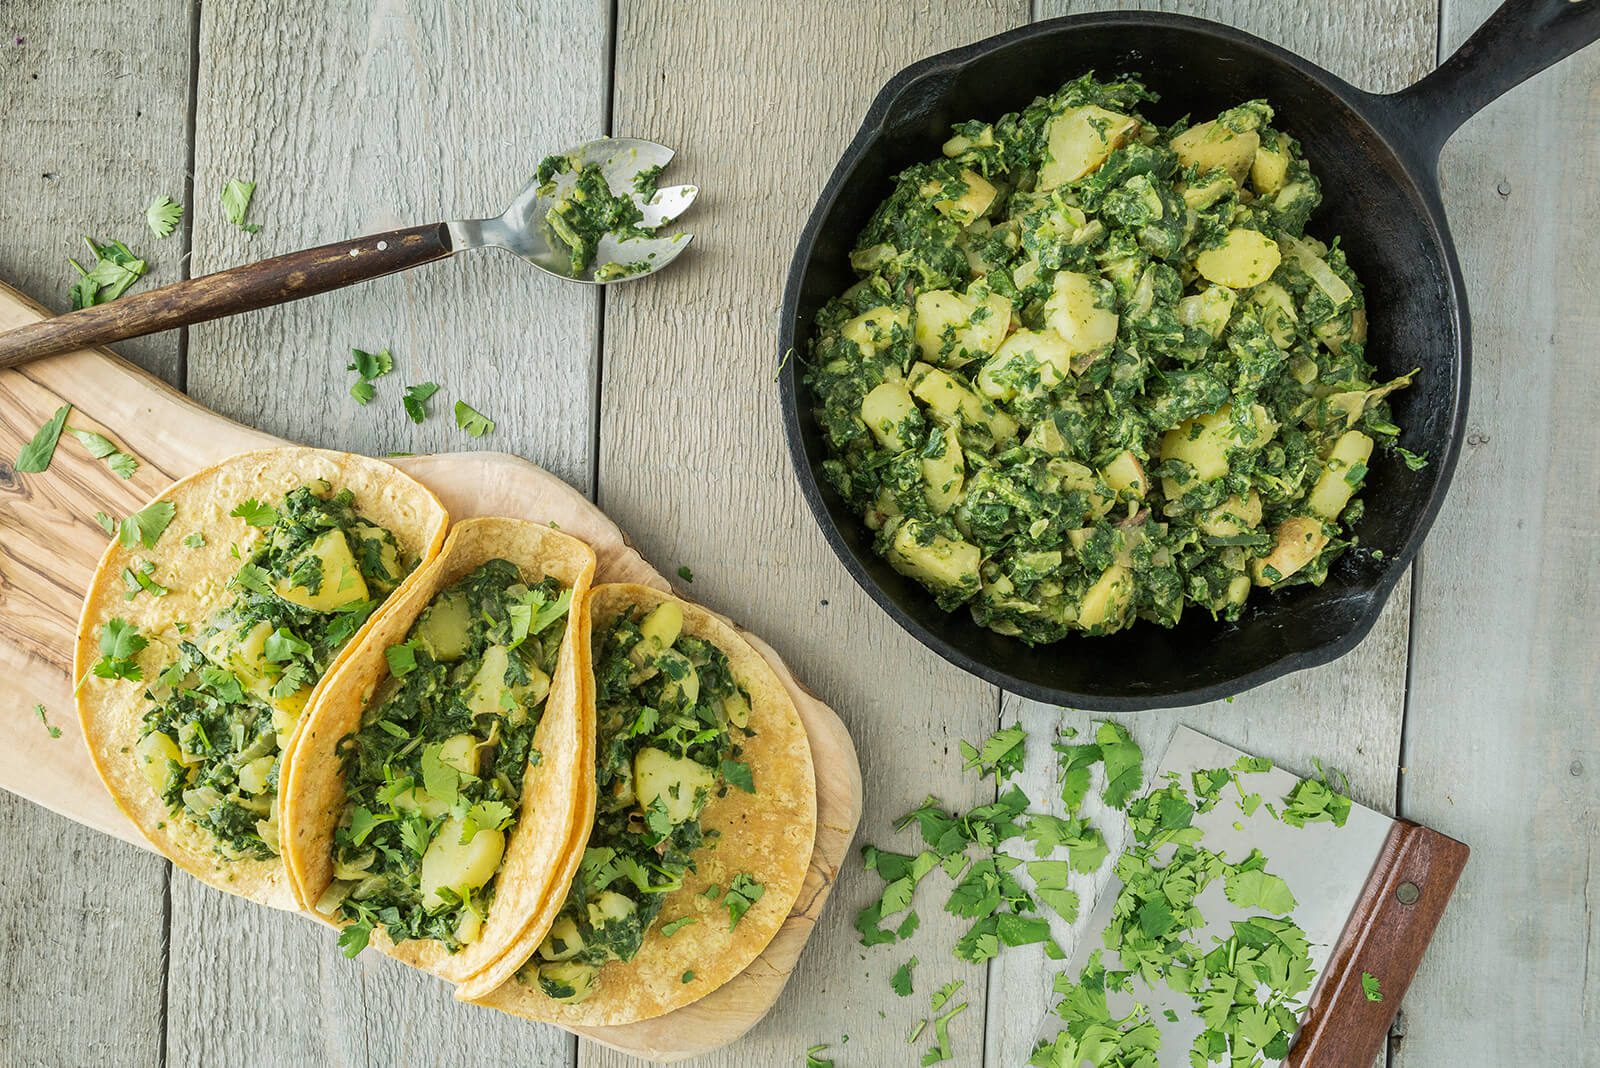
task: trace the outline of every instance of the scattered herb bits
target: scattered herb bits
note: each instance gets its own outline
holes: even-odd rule
[[[457,400],[454,410],[457,426],[473,438],[479,438],[495,430],[495,422],[476,410],[465,402]]]
[[[159,239],[170,236],[180,221],[184,210],[182,205],[163,195],[157,198],[147,207],[145,215],[147,224],[153,236]]]
[[[235,178],[228,181],[221,190],[220,199],[227,222],[251,235],[260,231],[261,227],[246,220],[256,187],[256,183]]]
[[[124,294],[148,269],[147,261],[137,256],[123,242],[114,240],[103,245],[86,236],[85,240],[93,255],[93,266],[87,269],[75,259],[69,258],[69,262],[80,276],[69,292],[71,307],[76,310],[112,301]]]

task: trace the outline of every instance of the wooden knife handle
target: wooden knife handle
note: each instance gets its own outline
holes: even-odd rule
[[[446,224],[436,223],[362,237],[290,253],[137,294],[28,325],[0,335],[0,370],[34,359],[285,303],[369,280],[449,256],[453,252]]]
[[[1327,966],[1286,1064],[1293,1068],[1371,1068],[1469,855],[1467,845],[1407,821],[1396,821]],[[1363,971],[1380,981],[1382,1001],[1369,1001],[1361,985]]]

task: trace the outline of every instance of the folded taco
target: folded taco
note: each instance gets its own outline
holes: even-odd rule
[[[770,666],[735,630],[699,607],[643,585],[596,586],[590,604],[597,725],[596,753],[585,777],[596,789],[597,812],[561,883],[524,939],[497,964],[458,988],[457,996],[525,1017],[572,1026],[616,1025],[655,1017],[697,1000],[731,980],[766,948],[791,911],[808,869],[815,837],[816,793],[809,741],[795,705]]]
[[[340,945],[349,956],[371,946],[450,981],[463,982],[489,966],[522,938],[592,818],[593,796],[584,770],[594,762],[586,606],[596,558],[588,546],[545,525],[523,520],[484,518],[457,523],[437,559],[405,594],[395,599],[319,694],[284,768],[284,847],[290,878],[301,907],[342,930]]]
[[[86,597],[76,645],[77,706],[94,763],[116,802],[160,852],[208,884],[279,908],[294,908],[279,855],[281,758],[327,677],[371,625],[378,608],[438,553],[449,517],[432,492],[389,465],[366,457],[300,447],[244,453],[177,482],[128,522],[105,553]]]

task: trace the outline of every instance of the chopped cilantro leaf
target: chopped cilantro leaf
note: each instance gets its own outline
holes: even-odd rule
[[[495,430],[495,422],[462,401],[457,400],[454,408],[455,418],[458,427],[466,432],[470,437],[478,438]]]
[[[119,541],[122,547],[131,549],[142,545],[146,549],[153,548],[172,520],[175,514],[175,505],[169,501],[156,501],[122,520],[119,529]]]
[[[731,785],[751,794],[756,793],[750,766],[746,762],[723,759],[720,766],[722,778]]]
[[[256,183],[235,178],[228,180],[221,192],[220,198],[227,221],[245,232],[252,234],[259,232],[261,226],[245,221],[256,187]]]
[[[693,571],[686,565],[680,565],[677,570],[679,577],[685,581],[692,583],[694,580]]]
[[[94,268],[86,269],[73,258],[68,261],[79,274],[79,279],[71,288],[69,296],[72,308],[75,310],[109,302],[119,297],[146,272],[148,266],[146,261],[134,255],[122,242],[113,240],[102,246],[86,235],[85,240],[95,257]]]
[[[415,423],[420,424],[424,422],[427,416],[426,403],[441,388],[437,382],[425,382],[407,386],[403,399],[403,406],[409,418]]]
[[[125,480],[131,478],[140,465],[135,457],[121,450],[106,437],[96,432],[69,427],[68,429],[85,447],[94,458],[105,460],[114,473]]]
[[[13,467],[18,473],[39,473],[47,470],[51,462],[67,417],[72,406],[66,403],[58,408],[52,417],[43,424],[30,441],[20,451]]]
[[[183,215],[183,206],[164,195],[158,197],[147,207],[145,215],[148,227],[157,239],[170,236]]]
[[[960,742],[960,751],[964,759],[964,770],[978,769],[982,775],[994,774],[997,780],[1003,780],[1022,770],[1025,753],[1026,732],[1021,724],[997,730],[978,748],[964,741]]]
[[[734,929],[747,912],[764,894],[764,885],[758,882],[748,873],[741,872],[734,876],[723,898],[723,902],[728,909],[730,917],[729,930]]]
[[[890,981],[891,988],[898,996],[905,997],[913,993],[913,985],[912,972],[919,962],[917,957],[913,956],[897,968]]]
[[[278,520],[278,513],[274,507],[250,497],[229,512],[230,516],[243,519],[249,525],[261,528],[271,527]]]
[[[685,927],[699,922],[697,917],[689,916],[683,916],[666,923],[660,928],[660,932],[663,937],[671,937]]]
[[[50,738],[55,739],[60,738],[62,733],[60,728],[49,723],[46,710],[42,703],[36,703],[33,707],[34,712],[41,723],[45,725],[47,731]]]
[[[1363,971],[1361,975],[1361,983],[1364,994],[1367,1000],[1373,1002],[1381,1002],[1384,998],[1381,988],[1380,980],[1369,972]]]
[[[101,627],[98,643],[101,656],[91,669],[94,675],[101,678],[139,681],[143,678],[142,671],[135,661],[136,656],[148,645],[148,640],[139,633],[136,627],[121,618],[113,617]]]

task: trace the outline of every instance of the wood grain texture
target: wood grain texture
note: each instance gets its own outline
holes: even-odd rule
[[[1312,774],[1314,758],[1349,775],[1356,800],[1383,812],[1393,813],[1406,683],[1410,578],[1401,581],[1367,639],[1340,661],[1281,679],[1227,701],[1185,709],[1109,717],[1127,726],[1153,763],[1180,722],[1248,752],[1266,755],[1299,774]],[[1235,0],[1206,0],[1196,3],[1046,1],[1038,6],[1040,17],[1131,7],[1174,10],[1234,25],[1277,42],[1372,90],[1396,90],[1432,69],[1434,10],[1429,0],[1409,0],[1399,5],[1370,0],[1336,9],[1316,4],[1258,4]],[[998,1066],[1025,1063],[1040,1022],[1053,1000],[1051,982],[1061,966],[1047,959],[1039,946],[1007,951],[990,965],[986,1063]],[[1052,763],[1043,744],[1060,724],[1090,734],[1094,718],[1007,696],[1001,722],[1022,721],[1039,740],[1023,786],[1031,798],[1051,800],[1051,811],[1060,814]],[[1072,876],[1082,902],[1077,925],[1055,924],[1057,940],[1070,954],[1092,908],[1096,889],[1104,885],[1109,863],[1096,877]],[[1093,797],[1085,810],[1105,834],[1114,856],[1127,834],[1123,814],[1105,811]],[[1292,116],[1279,119],[1292,129]]]
[[[305,298],[366,281],[447,257],[452,252],[449,234],[440,222],[354,238],[288,253],[153,289],[127,294],[114,301],[81,309],[0,335],[0,368],[17,366],[25,362],[94,345],[103,345]]]
[[[769,1011],[795,967],[843,865],[861,811],[861,777],[851,738],[837,715],[805,688],[761,638],[744,635],[768,661],[792,697],[810,739],[817,770],[817,831],[802,891],[781,928],[750,966],[706,998],[664,1016],[634,1025],[583,1029],[593,1039],[635,1054],[672,1059],[720,1047],[738,1038]],[[104,351],[85,351],[38,362],[25,370],[0,371],[0,454],[14,454],[30,428],[67,400],[87,419],[99,415],[120,430],[121,445],[144,458],[139,476],[152,491],[234,453],[278,443],[262,432],[223,419]],[[70,646],[76,607],[72,598],[31,607],[24,599],[29,572],[0,585],[0,619],[26,623],[0,629],[0,662],[17,681],[0,721],[0,788],[149,848],[119,812],[103,810],[105,793],[71,719],[56,740],[24,709],[32,698],[71,708],[71,678],[63,673],[61,646]],[[453,517],[500,515],[547,521],[586,541],[598,554],[597,579],[670,588],[667,580],[640,556],[617,526],[574,488],[522,459],[502,453],[460,453],[396,458],[392,462],[436,489]],[[60,451],[46,473],[9,476],[12,497],[0,498],[7,559],[35,559],[56,590],[86,588],[106,537],[81,519],[95,509],[115,509],[131,489],[104,466]],[[202,955],[215,930],[253,921],[253,909],[234,910],[199,899],[214,927],[184,931],[183,951]],[[283,1030],[293,1028],[297,1010],[273,1003],[258,1043],[243,1052],[253,1060],[278,1060]],[[304,951],[286,928],[272,928],[263,942],[240,947],[266,969],[276,954]],[[36,320],[45,312],[0,284],[0,328]],[[219,1047],[203,1026],[191,1042],[201,1064],[239,1055],[232,1035]],[[322,1035],[329,1056],[366,1051],[341,1032]],[[337,972],[324,969],[326,952],[315,957],[319,984],[337,985]],[[408,1061],[424,1060],[435,1051],[425,1045],[396,1051]],[[217,995],[205,988],[197,1011],[218,1011]],[[403,1029],[386,1028],[385,1041],[410,1042]],[[381,972],[372,982],[394,984],[395,975]],[[158,885],[149,898],[158,904],[166,889]],[[50,537],[51,529],[71,531],[68,539]],[[549,1030],[528,1025],[536,1038]]]
[[[753,11],[731,0],[689,5],[620,4],[617,34],[614,133],[655,139],[679,150],[668,177],[699,185],[703,193],[683,223],[696,234],[695,247],[667,272],[607,294],[599,459],[599,502],[669,575],[682,563],[693,568],[691,595],[773,637],[777,649],[845,718],[860,752],[867,793],[861,842],[882,839],[892,820],[932,792],[964,807],[979,801],[978,784],[961,773],[956,740],[983,736],[993,727],[997,691],[939,661],[892,625],[835,561],[805,510],[784,451],[776,391],[776,317],[784,272],[809,206],[883,81],[915,58],[1017,25],[1028,16],[1022,0],[866,5],[843,0]],[[974,1054],[984,1009],[980,971],[951,959],[947,949],[964,928],[936,907],[924,908],[918,941],[895,950],[863,951],[851,923],[876,890],[854,857],[776,1012],[734,1048],[693,1063],[730,1066],[794,1064],[812,1044],[829,1043],[843,1063],[894,1064],[913,1058],[905,1040],[915,1006],[889,993],[888,978],[909,952],[919,953],[918,990],[968,977],[963,1058]],[[579,1063],[595,1066],[630,1063],[618,1054],[584,1045]]]
[[[1395,822],[1357,903],[1312,995],[1303,1024],[1286,1063],[1287,1068],[1341,1068],[1386,1059],[1389,1030],[1468,859],[1469,849],[1462,843],[1408,821]],[[1376,998],[1364,989],[1368,975],[1379,981]]]
[[[1466,441],[1449,500],[1421,556],[1401,810],[1474,845],[1474,855],[1406,1002],[1396,1068],[1450,1068],[1465,1064],[1593,1065],[1600,1046],[1600,834],[1600,604],[1600,429],[1594,355],[1600,332],[1600,252],[1592,238],[1600,217],[1600,49],[1592,47],[1516,89],[1465,125],[1444,151],[1441,167],[1446,201],[1470,294],[1474,331],[1473,391]],[[1490,0],[1446,0],[1444,49],[1461,44],[1494,7]]]
[[[0,124],[7,142],[0,154],[0,203],[5,206],[0,234],[0,276],[43,300],[53,313],[69,309],[68,290],[77,277],[67,258],[93,266],[81,235],[124,241],[151,266],[132,292],[183,279],[184,229],[157,241],[145,225],[144,210],[158,195],[183,199],[187,167],[190,74],[190,0],[153,0],[136,8],[55,0],[9,0],[0,9]],[[123,355],[171,381],[180,382],[178,337],[174,334],[129,344]]]
[[[443,4],[427,0],[375,0],[318,7],[313,19],[301,8],[255,0],[205,4],[201,27],[195,179],[194,271],[198,274],[321,243],[402,226],[498,213],[525,184],[544,155],[604,132],[607,71],[607,5],[598,0],[499,0],[495,3]],[[528,456],[581,489],[590,489],[593,385],[599,298],[594,290],[546,276],[507,253],[488,249],[320,298],[191,330],[190,393],[208,406],[283,437],[372,453],[494,447]],[[377,383],[377,399],[363,409],[348,396],[350,347],[393,350],[396,370]],[[249,218],[263,228],[252,236],[227,223],[217,193],[234,176],[258,182]],[[496,420],[496,432],[475,444],[457,429],[449,411],[459,398]],[[406,384],[439,381],[425,425],[409,423],[400,404]]]
[[[491,4],[441,4],[423,0],[375,0],[318,7],[314,18],[295,5],[233,0],[202,7],[195,152],[194,271],[200,273],[319,243],[406,225],[499,212],[545,154],[603,132],[608,65],[606,5],[597,0],[505,0]],[[308,443],[372,452],[492,448],[526,455],[585,491],[591,486],[592,388],[599,301],[593,291],[552,279],[505,254],[487,250],[323,297],[192,329],[189,386],[195,399],[264,430]],[[344,969],[323,933],[291,919],[238,909],[184,879],[173,887],[169,1039],[172,1063],[203,1063],[222,1055],[226,1036],[251,1035],[256,1063],[297,1061],[321,1053],[337,1064],[446,1063],[463,1054],[491,1063],[569,1064],[573,1042],[564,1034],[456,1006],[429,978],[383,959]],[[377,382],[377,399],[363,409],[348,396],[350,347],[393,350],[396,371]],[[259,183],[249,217],[263,229],[252,237],[227,223],[216,198],[226,180],[237,177]],[[476,444],[457,429],[449,411],[459,398],[496,420],[496,431]],[[440,382],[423,426],[409,423],[400,404],[406,384]],[[260,997],[263,961],[277,962],[271,1000]]]
[[[87,253],[79,235],[122,238],[152,262],[143,286],[182,278],[182,235],[156,243],[144,225],[143,210],[156,194],[183,195],[190,67],[188,0],[159,0],[133,9],[42,0],[13,0],[0,8],[0,122],[7,144],[0,154],[0,276],[18,278],[63,311],[75,273],[65,258]],[[161,1053],[166,862],[0,792],[0,841],[15,846],[0,856],[0,1044],[0,1065],[156,1064]],[[36,696],[18,684],[17,664],[6,663],[0,722],[24,727],[5,759],[53,758],[80,744],[70,702],[49,701],[49,716],[63,734],[53,741],[31,711]],[[18,581],[28,564],[12,556],[0,545],[0,628],[33,627],[40,614],[13,615],[14,596],[41,608],[59,594],[40,581]],[[130,345],[129,356],[170,379],[180,371],[176,337]],[[0,455],[0,529],[7,526],[20,498],[8,463],[15,454],[8,431],[0,429],[9,444]],[[67,976],[84,976],[94,996],[70,999],[72,1026],[63,1026],[64,982]]]

